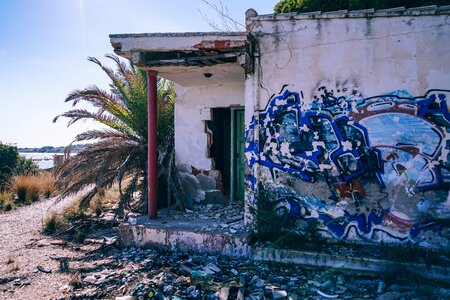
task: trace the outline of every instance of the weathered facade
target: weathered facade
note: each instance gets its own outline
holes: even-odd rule
[[[298,231],[313,224],[329,239],[411,243],[425,247],[449,249],[450,193],[449,129],[450,113],[447,105],[450,93],[450,7],[434,7],[366,11],[272,15],[259,16],[252,10],[247,11],[247,32],[235,33],[131,35],[112,35],[111,40],[116,52],[132,59],[139,66],[154,71],[176,83],[176,158],[178,164],[190,166],[195,174],[202,173],[213,177],[217,188],[233,199],[243,198],[245,177],[245,200],[249,206],[258,205],[261,195],[275,201],[277,210],[297,218]],[[245,131],[241,121],[245,112]]]

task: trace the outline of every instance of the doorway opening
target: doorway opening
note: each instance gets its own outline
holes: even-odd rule
[[[211,132],[212,137],[209,152],[209,157],[213,159],[213,168],[221,172],[222,178],[224,195],[232,201],[243,201],[244,197],[244,146],[245,142],[244,133],[245,128],[244,121],[244,109],[241,107],[234,107],[230,108],[212,108],[212,120],[207,122],[208,131]]]

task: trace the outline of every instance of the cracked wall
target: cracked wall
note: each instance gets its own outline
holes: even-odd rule
[[[446,16],[415,16],[411,17],[332,19],[304,19],[295,21],[267,20],[254,20],[250,30],[259,43],[255,72],[246,79],[246,125],[247,200],[250,205],[257,204],[258,189],[270,190],[279,211],[297,218],[297,229],[302,230],[310,221],[319,222],[321,233],[328,238],[383,242],[408,242],[425,247],[449,249],[450,187],[449,137],[450,71],[448,65],[450,58],[450,18]]]

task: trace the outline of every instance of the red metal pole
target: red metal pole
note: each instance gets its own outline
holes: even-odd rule
[[[148,85],[148,155],[148,215],[150,219],[157,219],[157,76],[155,72],[151,71],[147,71]]]

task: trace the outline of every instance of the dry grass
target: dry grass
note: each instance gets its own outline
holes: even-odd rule
[[[7,258],[7,265],[11,265],[10,266],[12,272],[16,272],[20,270],[20,265],[15,259],[13,256],[9,255]]]
[[[12,263],[11,271],[14,272],[15,272],[19,271],[21,267],[19,263],[17,262],[13,262],[15,263]]]
[[[40,177],[36,175],[19,175],[13,177],[12,182],[12,188],[16,195],[19,202],[30,204],[32,202],[39,201],[40,189]]]
[[[52,195],[55,190],[55,184],[54,186],[55,180],[55,179],[54,175],[50,172],[44,172],[40,174],[41,193],[47,198],[48,198]]]
[[[89,215],[94,215],[100,217],[104,211],[111,209],[117,208],[118,204],[120,200],[120,196],[118,184],[114,184],[112,187],[106,190],[104,189],[95,196],[92,199],[89,207],[86,212]],[[129,181],[130,180],[125,179],[122,188],[125,188]]]
[[[15,262],[15,258],[13,256],[9,255],[7,258],[7,264],[13,264]]]
[[[14,196],[12,193],[8,192],[1,192],[0,195],[0,209],[7,211],[11,210],[14,206]]]
[[[18,202],[29,204],[38,201],[40,196],[42,195],[49,198],[55,190],[54,185],[55,178],[51,173],[47,172],[43,172],[36,175],[18,175],[13,177],[11,183],[12,191],[16,194]]]

